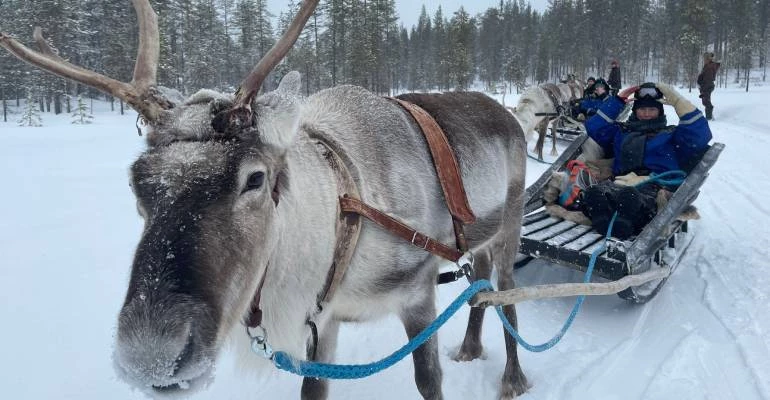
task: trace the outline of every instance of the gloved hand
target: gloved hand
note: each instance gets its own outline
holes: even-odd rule
[[[585,121],[586,118],[584,114],[582,113],[581,113],[577,115],[576,120],[581,122]]]
[[[617,95],[623,102],[627,102],[630,95],[636,91],[636,90],[640,87],[635,85],[627,88],[619,92]]]
[[[623,186],[635,186],[649,179],[649,176],[643,175],[644,176],[639,176],[633,172],[625,175],[615,177],[614,183]]]
[[[682,96],[672,87],[664,83],[656,83],[656,87],[663,94],[665,103],[669,104],[673,106],[678,116],[681,117],[693,111],[697,108],[690,102]]]

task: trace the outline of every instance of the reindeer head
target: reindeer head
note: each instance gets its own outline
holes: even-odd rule
[[[283,166],[286,154],[297,134],[301,103],[299,74],[295,72],[286,75],[276,91],[256,97],[263,80],[290,49],[319,0],[306,0],[284,37],[271,49],[232,95],[203,90],[182,102],[155,85],[159,46],[156,15],[147,0],[132,0],[139,19],[139,50],[132,83],[124,83],[73,65],[57,56],[45,43],[39,28],[34,33],[42,52],[30,50],[4,33],[0,33],[0,44],[17,57],[45,70],[93,87],[124,100],[140,113],[138,124],[147,135],[148,148],[131,167],[130,183],[137,200],[137,208],[144,221],[144,229],[136,251],[126,298],[119,315],[115,360],[119,371],[131,382],[141,387],[165,388],[204,378],[214,362],[224,337],[245,314],[277,241],[280,228],[276,220],[276,208],[288,176]]]
[[[280,229],[277,219],[277,206],[288,177],[284,167],[284,157],[296,134],[299,114],[298,91],[299,74],[295,72],[286,76],[277,90],[257,98],[252,104],[254,124],[235,132],[224,133],[212,128],[212,121],[233,108],[229,96],[208,92],[199,92],[182,105],[161,113],[161,118],[148,128],[149,147],[131,167],[131,186],[137,199],[137,208],[144,221],[144,230],[136,251],[128,291],[119,318],[115,358],[121,372],[137,385],[163,387],[195,379],[206,373],[213,362],[223,339],[245,314],[276,244]]]

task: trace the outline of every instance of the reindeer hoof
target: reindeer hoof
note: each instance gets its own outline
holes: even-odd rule
[[[456,355],[453,358],[453,360],[458,362],[471,361],[480,358],[482,354],[483,348],[481,345],[469,345],[463,344],[463,345]]]
[[[524,374],[520,371],[514,374],[513,379],[508,379],[504,374],[503,378],[500,396],[500,400],[510,400],[514,399],[519,395],[524,394],[530,387]]]

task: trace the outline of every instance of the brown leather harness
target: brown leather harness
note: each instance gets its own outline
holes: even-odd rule
[[[476,218],[469,205],[456,158],[443,131],[434,118],[419,106],[396,98],[389,98],[410,113],[421,129],[427,141],[442,188],[447,206],[453,220],[457,249],[448,246],[410,227],[398,220],[363,202],[355,183],[358,179],[357,169],[337,142],[314,131],[309,131],[309,136],[316,140],[323,156],[329,164],[334,174],[340,195],[338,217],[336,225],[336,243],[333,260],[329,270],[324,288],[318,297],[316,313],[307,318],[313,334],[313,342],[310,347],[308,357],[314,360],[317,331],[312,319],[316,315],[321,312],[324,304],[328,304],[341,283],[355,249],[360,233],[362,221],[360,215],[377,224],[393,234],[435,255],[457,263],[469,249],[464,234],[463,225],[475,222]],[[265,337],[252,335],[249,329],[261,326],[262,312],[259,305],[262,289],[267,271],[266,267],[252,301],[250,312],[245,321],[247,332],[258,345],[264,345]],[[462,273],[454,273],[455,280],[469,272],[466,265]]]

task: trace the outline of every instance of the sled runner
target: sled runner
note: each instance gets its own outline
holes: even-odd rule
[[[597,258],[594,274],[614,281],[629,275],[635,275],[657,268],[667,267],[673,272],[693,239],[693,233],[689,229],[687,221],[680,221],[676,219],[697,198],[700,188],[724,147],[723,143],[714,143],[705,153],[667,203],[639,235],[623,241],[610,238],[607,249]],[[588,137],[584,134],[578,136],[545,173],[527,189],[522,227],[520,252],[524,258],[517,262],[517,267],[523,266],[533,259],[538,258],[585,272],[592,252],[603,244],[604,236],[590,227],[548,215],[544,209],[543,191],[553,172],[563,171],[568,161],[581,155],[581,146]],[[637,303],[644,303],[656,295],[665,282],[665,278],[626,289],[617,294],[622,298]]]
[[[568,111],[562,109],[559,113],[536,113],[535,116],[543,116],[552,118],[549,128],[551,131],[551,136],[556,139],[571,141],[573,140],[581,134],[585,133],[585,128],[584,123],[577,120],[570,115],[568,115]]]
[[[576,139],[580,135],[586,133],[584,123],[577,120],[567,115],[562,115],[553,122],[552,130],[554,128],[556,138],[571,141]]]

